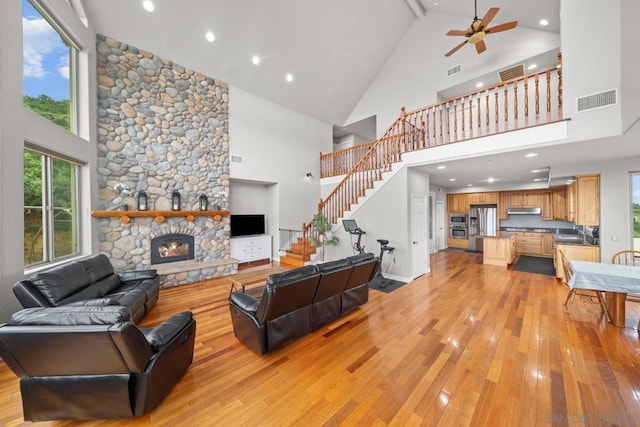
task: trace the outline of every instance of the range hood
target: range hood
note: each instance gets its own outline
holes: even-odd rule
[[[527,208],[517,208],[513,207],[515,208],[509,208],[506,212],[510,215],[537,215],[541,214],[541,208],[537,207]]]

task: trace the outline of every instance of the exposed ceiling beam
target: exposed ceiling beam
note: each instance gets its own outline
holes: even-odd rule
[[[408,5],[411,9],[417,18],[420,18],[424,16],[426,11],[420,0],[405,0]]]

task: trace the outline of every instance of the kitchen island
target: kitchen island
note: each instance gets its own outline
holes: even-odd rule
[[[483,243],[483,264],[493,265],[506,267],[508,265],[514,262],[516,255],[515,233],[513,232],[500,231],[497,236],[484,236]]]

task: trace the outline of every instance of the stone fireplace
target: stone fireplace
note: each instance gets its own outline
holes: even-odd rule
[[[204,193],[223,210],[228,209],[229,180],[228,85],[222,82],[125,43],[97,34],[97,134],[98,210],[105,211],[127,208],[131,211],[137,209],[136,196],[143,189],[148,197],[149,216],[134,216],[124,222],[117,218],[99,218],[97,223],[99,251],[108,255],[117,271],[154,268],[160,273],[162,286],[174,286],[229,275],[237,271],[237,264],[230,257],[230,229],[228,216],[197,215],[198,197]],[[180,194],[180,210],[190,211],[183,216],[163,216],[162,211],[172,211],[171,197],[174,190]],[[187,240],[155,241],[176,234],[187,236]]]

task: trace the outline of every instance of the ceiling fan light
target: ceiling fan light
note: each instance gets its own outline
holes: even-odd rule
[[[468,42],[468,43],[475,44],[483,40],[485,36],[485,32],[483,31],[479,31],[481,32],[477,32],[469,37]]]

